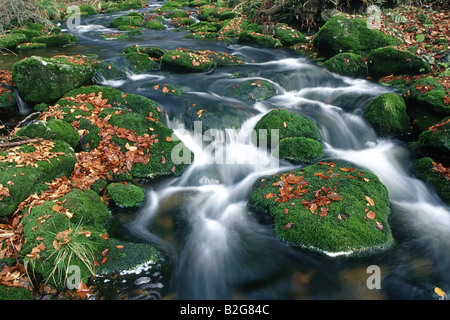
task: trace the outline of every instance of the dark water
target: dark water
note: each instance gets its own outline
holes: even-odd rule
[[[204,73],[180,74],[157,71],[137,75],[130,72],[125,80],[103,81],[99,78],[97,82],[127,92],[140,94],[156,101],[166,113],[166,122],[195,154],[195,160],[181,177],[166,179],[148,185],[146,205],[137,212],[119,212],[118,216],[126,238],[152,243],[165,250],[174,262],[173,278],[163,283],[163,294],[180,299],[438,299],[433,290],[435,285],[449,293],[450,213],[434,192],[411,173],[412,157],[400,140],[379,138],[361,116],[364,106],[374,97],[390,90],[369,81],[350,79],[331,74],[286,49],[268,49],[236,44],[229,45],[213,40],[194,40],[183,37],[189,32],[172,28],[162,31],[143,30],[143,35],[117,40],[103,40],[98,33],[118,32],[109,28],[109,20],[126,13],[82,17],[82,25],[71,31],[79,37],[80,43],[76,47],[29,51],[25,55],[95,54],[101,59],[123,65],[121,50],[128,45],[155,46],[165,49],[186,48],[222,51],[238,56],[246,62],[245,66],[223,67]],[[325,158],[339,158],[348,160],[377,174],[389,190],[392,213],[390,221],[397,245],[389,251],[369,258],[351,259],[342,254],[338,257],[305,253],[287,247],[276,238],[271,227],[257,221],[246,205],[249,190],[254,181],[261,176],[293,168],[290,164],[279,161],[274,167],[273,158],[245,140],[251,133],[254,125],[264,114],[274,108],[283,108],[315,120],[318,124],[325,149]],[[242,122],[239,129],[226,128],[220,131],[220,138],[214,142],[214,156],[207,147],[211,143],[196,140],[192,128],[185,127],[184,110],[193,104],[220,112],[223,117],[238,117]],[[277,95],[262,102],[233,98],[228,90],[246,78],[231,77],[236,71],[250,78],[271,81],[277,89]],[[131,280],[122,286],[120,295],[111,294],[111,298],[147,299],[155,289],[141,285],[148,282]],[[381,274],[381,289],[370,289],[367,285],[370,265],[380,266]],[[183,94],[179,96],[162,95],[153,85],[174,84],[182,88]],[[2,69],[7,69],[25,54],[3,58]],[[218,161],[217,154],[227,155],[227,161]],[[162,4],[150,2],[150,9]]]

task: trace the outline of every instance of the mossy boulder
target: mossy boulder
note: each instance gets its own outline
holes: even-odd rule
[[[11,287],[4,285],[0,285],[0,300],[35,300],[35,298],[33,292],[26,288],[22,287]]]
[[[279,141],[289,137],[304,137],[316,140],[320,139],[319,129],[315,121],[309,119],[283,109],[274,109],[267,113],[259,120],[255,126],[258,141],[260,141],[260,135],[267,133],[267,142],[269,147],[271,146],[272,134],[272,130],[277,130]]]
[[[276,38],[280,41],[283,46],[291,46],[295,44],[302,43],[306,43],[307,41],[306,37],[299,31],[283,23],[278,23],[275,27],[275,38]]]
[[[3,187],[8,189],[9,196],[2,196],[0,200],[0,216],[7,216],[13,213],[21,201],[25,200],[29,195],[47,188],[44,182],[49,182],[56,178],[70,175],[74,167],[77,160],[73,148],[65,142],[59,140],[55,141],[44,140],[34,144],[17,146],[0,153],[0,183]]]
[[[353,53],[339,53],[331,58],[324,62],[324,67],[331,72],[344,76],[356,78],[363,78],[367,76],[367,67],[363,59],[360,55]]]
[[[122,52],[123,54],[134,52],[142,54],[142,53],[147,55],[152,58],[157,59],[161,58],[165,53],[166,51],[158,47],[154,46],[144,47],[137,45],[130,45],[123,49]]]
[[[371,77],[378,78],[392,74],[396,75],[401,74],[416,74],[427,73],[431,70],[429,64],[422,58],[408,51],[400,50],[390,46],[379,48],[372,51],[367,57],[368,63],[368,72]]]
[[[162,70],[172,71],[179,72],[204,72],[210,70],[213,66],[213,61],[207,57],[196,51],[187,49],[179,48],[180,49],[167,51],[164,56],[160,60]]]
[[[60,140],[64,141],[74,148],[76,148],[79,142],[80,137],[77,131],[69,124],[59,119],[50,119],[47,121],[42,121],[40,120],[33,122],[26,126],[20,129],[16,134],[16,136],[31,138],[42,138],[48,140]]]
[[[110,183],[106,188],[107,192],[111,197],[113,201],[117,206],[125,208],[130,208],[137,207],[141,205],[145,199],[145,193],[144,189],[136,185],[128,183]]]
[[[270,35],[267,35],[250,31],[242,31],[239,35],[238,39],[238,43],[252,45],[257,45],[263,47],[273,48],[281,46],[281,42]]]
[[[45,48],[48,46],[44,43],[36,43],[28,42],[26,43],[22,43],[17,45],[16,48],[19,50],[27,50],[38,49]]]
[[[47,58],[36,56],[31,56],[15,63],[12,68],[12,78],[19,94],[25,101],[32,103],[51,102],[62,97],[67,92],[90,82],[95,73],[94,67],[90,64],[89,60],[82,57],[59,57]]]
[[[66,285],[66,275],[68,265],[78,267],[80,271],[80,280],[86,283],[89,277],[95,274],[95,260],[101,260],[101,253],[105,247],[105,240],[101,235],[105,235],[111,214],[106,205],[96,193],[90,189],[84,190],[74,189],[55,201],[46,201],[40,205],[32,207],[30,211],[23,220],[23,234],[26,242],[20,254],[30,274],[39,274],[51,284],[59,288]]]
[[[173,10],[175,11],[168,12],[166,15],[166,17],[170,19],[179,18],[185,18],[189,17],[189,13],[187,11],[179,10]]]
[[[288,137],[281,140],[278,146],[278,155],[274,153],[274,156],[278,156],[294,164],[311,163],[317,160],[323,156],[323,146],[321,142],[317,140],[309,138],[303,137]]]
[[[211,32],[217,32],[221,28],[221,24],[219,23],[210,22],[204,21],[199,21],[189,26],[189,30],[192,32],[200,32],[204,33]]]
[[[432,158],[428,157],[423,157],[415,161],[413,169],[415,173],[419,178],[423,180],[433,188],[441,199],[445,202],[450,205],[450,184],[448,178],[448,173],[446,177],[445,173],[439,170],[440,163],[435,162]]]
[[[27,42],[27,38],[25,34],[21,33],[11,33],[0,36],[0,48],[11,49],[15,48],[18,44],[22,43]]]
[[[268,221],[273,224],[277,237],[289,246],[303,250],[323,253],[334,256],[343,254],[348,256],[361,255],[367,255],[384,250],[392,246],[394,242],[389,224],[390,206],[387,188],[380,181],[377,176],[368,171],[356,167],[349,163],[338,160],[321,162],[299,169],[261,178],[253,185],[247,206],[263,221]]]
[[[30,41],[37,43],[44,43],[47,47],[60,46],[68,46],[78,44],[79,40],[76,36],[70,33],[62,33],[60,34],[56,34],[46,35],[38,37],[33,37]]]
[[[141,23],[143,19],[141,16],[129,15],[125,16],[121,16],[116,18],[111,21],[111,26],[118,29],[119,27],[128,26],[137,27],[141,26]]]
[[[448,92],[440,82],[438,78],[430,77],[419,79],[412,81],[409,85],[410,90],[410,94],[408,97],[408,105],[412,108],[426,109],[429,112],[437,115],[441,117],[450,115],[450,105],[445,103],[445,96],[448,95]]]
[[[323,26],[322,26],[311,41],[321,55],[327,57],[331,57],[344,52],[350,52],[360,54],[367,54],[377,48],[397,44],[397,40],[384,34],[380,31],[375,29],[369,28],[366,20],[358,18],[351,19],[342,15],[331,17]]]
[[[151,71],[159,69],[159,63],[145,53],[131,52],[124,54],[124,58],[127,60],[129,68],[135,73],[139,73]]]
[[[410,130],[410,119],[407,112],[405,102],[402,97],[394,93],[385,93],[370,101],[364,109],[363,116],[371,125],[379,136],[395,136],[406,133]]]
[[[94,80],[100,81],[105,80],[123,80],[127,78],[126,69],[125,67],[120,66],[120,65],[113,62],[105,61],[99,61],[98,63],[94,63],[93,66],[95,69],[95,75],[93,79]]]
[[[150,20],[146,20],[143,24],[144,27],[151,30],[165,30],[166,28],[164,24],[159,21],[151,19]]]
[[[418,140],[418,147],[422,155],[431,157],[437,161],[444,163],[446,165],[450,165],[450,117],[446,117],[439,122],[432,126],[427,130],[421,133]]]
[[[104,263],[100,264],[96,270],[96,277],[93,281],[101,280],[105,277],[113,275],[121,280],[129,274],[137,274],[145,270],[150,270],[152,275],[159,275],[158,282],[168,283],[173,269],[172,262],[166,253],[152,245],[145,243],[140,243],[122,240],[112,237],[108,242],[108,252],[107,259]]]
[[[127,11],[131,9],[138,9],[143,8],[143,3],[145,3],[141,0],[125,0],[119,2],[119,7],[121,11]]]
[[[13,115],[16,110],[17,101],[14,92],[14,85],[11,79],[11,73],[8,71],[0,71],[0,79],[2,80],[0,83],[0,115],[7,116]]]
[[[266,80],[254,79],[246,80],[235,85],[233,87],[231,91],[231,95],[238,98],[252,100],[257,101],[261,101],[266,100],[274,96],[277,92],[275,86],[270,82]]]

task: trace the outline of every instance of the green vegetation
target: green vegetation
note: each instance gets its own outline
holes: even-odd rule
[[[117,206],[126,208],[131,207],[136,207],[140,206],[143,202],[145,198],[145,194],[144,189],[138,186],[132,184],[126,183],[128,184],[122,183],[112,183],[107,186],[106,190],[111,197],[114,202]]]

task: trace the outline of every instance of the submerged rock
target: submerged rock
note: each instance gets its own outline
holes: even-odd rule
[[[352,164],[338,160],[318,163],[299,169],[261,178],[253,185],[248,202],[248,207],[258,215],[264,221],[272,221],[277,237],[288,245],[309,251],[325,253],[332,256],[345,255],[368,254],[389,248],[394,243],[388,220],[390,212],[390,206],[387,188],[380,181],[377,176],[366,170],[354,167]]]

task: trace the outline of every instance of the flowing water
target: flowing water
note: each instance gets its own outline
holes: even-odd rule
[[[371,99],[391,89],[366,80],[357,80],[333,75],[287,49],[270,49],[234,44],[229,46],[213,40],[197,40],[183,38],[189,32],[170,29],[163,31],[144,30],[143,35],[117,40],[103,40],[98,33],[117,32],[109,27],[109,22],[124,12],[83,18],[82,25],[71,31],[80,38],[80,43],[75,47],[33,51],[26,55],[95,54],[101,59],[122,64],[120,51],[128,45],[157,46],[165,49],[186,48],[222,51],[238,56],[246,62],[245,66],[223,67],[204,73],[180,74],[157,71],[137,75],[129,72],[127,79],[111,81],[97,79],[98,83],[151,98],[165,110],[166,122],[195,155],[195,159],[182,176],[154,182],[148,185],[146,204],[136,212],[121,212],[119,216],[123,224],[123,232],[130,239],[152,243],[166,252],[174,261],[173,279],[164,284],[164,294],[179,299],[438,299],[433,292],[434,285],[450,292],[450,222],[450,211],[429,187],[415,177],[411,169],[413,157],[400,140],[379,138],[361,116],[364,107]],[[248,141],[256,122],[267,112],[276,108],[282,108],[317,121],[325,148],[324,158],[345,159],[374,172],[389,189],[392,213],[390,221],[397,245],[387,252],[368,258],[353,259],[312,254],[291,249],[277,239],[271,226],[258,220],[247,208],[247,199],[252,185],[259,177],[295,168],[291,164],[277,159]],[[240,116],[241,128],[226,128],[216,132],[213,141],[197,135],[183,120],[184,110],[194,103],[233,117]],[[267,100],[258,102],[230,97],[227,90],[246,78],[232,78],[235,71],[252,79],[264,79],[275,84],[278,94]],[[181,96],[166,96],[152,89],[155,84],[175,84],[184,88]],[[370,264],[381,267],[381,289],[370,289],[367,285]],[[128,298],[138,300],[141,296],[125,285],[122,290],[129,290]],[[150,2],[150,8],[163,4]],[[6,67],[14,61],[3,61]],[[229,107],[224,110],[219,102]]]

